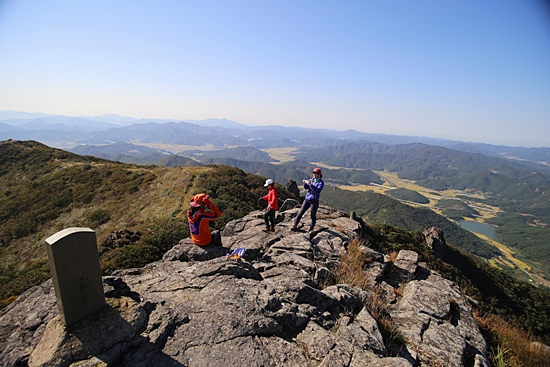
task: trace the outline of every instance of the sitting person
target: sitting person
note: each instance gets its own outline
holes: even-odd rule
[[[209,227],[209,222],[221,217],[222,213],[218,207],[211,202],[208,195],[204,194],[197,194],[192,199],[190,203],[190,207],[187,211],[187,217],[192,241],[199,246],[205,246],[211,244],[221,246],[221,236],[218,230],[210,232]]]

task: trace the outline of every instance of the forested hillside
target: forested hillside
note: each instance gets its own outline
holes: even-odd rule
[[[402,188],[395,189],[386,190],[386,194],[390,196],[399,200],[407,201],[420,204],[426,204],[430,202],[428,198],[421,194],[413,190]]]
[[[520,212],[533,215],[550,224],[549,196],[550,192],[550,177],[523,164],[499,158],[457,151],[441,147],[415,144],[389,146],[377,143],[365,142],[328,147],[317,153],[315,149],[303,147],[300,152],[320,161],[333,166],[395,172],[402,178],[413,180],[419,185],[436,190],[454,189],[463,190],[477,190],[485,194],[485,199],[479,200],[510,212]]]
[[[229,165],[240,168],[247,172],[273,178],[276,182],[287,182],[291,180],[299,182],[303,179],[311,177],[311,171],[315,166],[315,164],[302,160],[295,160],[276,165],[267,163],[257,162],[243,161],[230,158],[206,158],[200,163],[208,164]],[[323,168],[323,173],[327,178],[327,180],[335,184],[347,184],[351,183],[366,184],[376,183],[380,184],[383,182],[377,174],[369,170],[363,170],[335,169]]]
[[[404,204],[399,201],[384,195],[371,192],[356,192],[328,186],[323,192],[321,200],[328,205],[339,210],[354,211],[369,223],[386,224],[410,230],[422,231],[433,226],[443,230],[448,243],[468,253],[488,259],[501,253],[498,249],[490,245],[473,234],[429,209],[417,208]]]
[[[216,150],[210,150],[206,151],[202,150],[188,150],[179,152],[178,154],[201,161],[207,158],[225,158],[230,157],[237,160],[255,162],[262,162],[267,163],[272,162],[276,162],[277,160],[273,158],[267,153],[252,147],[231,147],[233,148],[228,148]]]

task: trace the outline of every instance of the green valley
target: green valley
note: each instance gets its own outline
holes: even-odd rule
[[[428,208],[441,215],[454,221],[464,218],[478,222],[491,224],[496,226],[496,233],[503,239],[502,243],[489,238],[483,234],[474,233],[480,238],[499,249],[502,253],[489,259],[490,263],[516,276],[550,287],[550,283],[547,278],[546,267],[541,260],[540,253],[530,255],[528,241],[535,241],[544,245],[547,240],[545,226],[528,225],[524,224],[524,216],[510,216],[497,207],[484,203],[485,194],[479,192],[465,191],[449,189],[436,192],[432,189],[417,185],[414,181],[400,178],[396,173],[376,172],[384,180],[384,184],[358,185],[341,185],[340,188],[349,191],[368,192],[384,194],[397,188],[402,188],[419,194],[429,199],[429,203],[423,204],[407,201],[410,206]],[[530,236],[515,238],[514,233],[529,233],[530,230],[534,233]],[[514,246],[509,246],[505,244],[515,239]],[[523,243],[525,248],[522,252],[518,243]],[[543,253],[542,259],[547,258],[550,254]],[[517,224],[513,225],[514,217]],[[520,225],[520,230],[514,227]],[[502,218],[511,218],[506,220]]]

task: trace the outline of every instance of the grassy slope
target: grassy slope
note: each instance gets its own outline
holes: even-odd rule
[[[0,299],[5,301],[49,277],[43,240],[62,229],[70,227],[88,227],[95,230],[100,245],[106,240],[110,233],[124,228],[147,236],[150,228],[171,218],[178,223],[181,234],[185,237],[189,234],[181,232],[181,224],[185,225],[185,210],[192,195],[202,191],[208,193],[224,214],[214,225],[220,229],[230,220],[242,217],[251,211],[261,209],[256,199],[265,194],[264,177],[248,174],[236,168],[223,166],[183,167],[168,168],[117,163],[90,157],[83,157],[34,142],[5,141],[0,143],[0,260]],[[159,251],[175,243],[160,243],[161,248],[149,254],[149,260],[159,256]],[[282,187],[278,186],[280,200],[284,200],[291,195]],[[118,249],[117,255],[123,256],[125,251]],[[116,264],[111,255],[108,262]]]

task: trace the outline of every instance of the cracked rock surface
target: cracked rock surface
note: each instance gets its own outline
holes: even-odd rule
[[[319,208],[317,225],[314,231],[289,231],[298,209],[294,203],[287,203],[278,214],[276,232],[263,232],[264,225],[261,212],[254,212],[243,218],[228,223],[222,234],[223,247],[201,248],[184,239],[164,255],[163,259],[140,268],[123,270],[103,279],[107,304],[105,308],[67,328],[62,324],[58,315],[51,280],[29,290],[0,313],[0,366],[225,366],[429,366],[435,362],[450,366],[490,366],[485,356],[487,347],[473,318],[471,309],[454,284],[418,263],[418,255],[412,251],[400,251],[390,275],[384,256],[366,247],[361,250],[372,260],[364,270],[371,282],[368,290],[330,282],[334,277],[332,273],[351,240],[365,230],[362,222],[324,206]],[[383,301],[388,317],[407,342],[398,353],[390,353],[381,332],[381,326],[365,305],[376,296]],[[238,247],[246,247],[245,261],[230,261],[225,254]],[[307,213],[301,222],[308,223]]]

